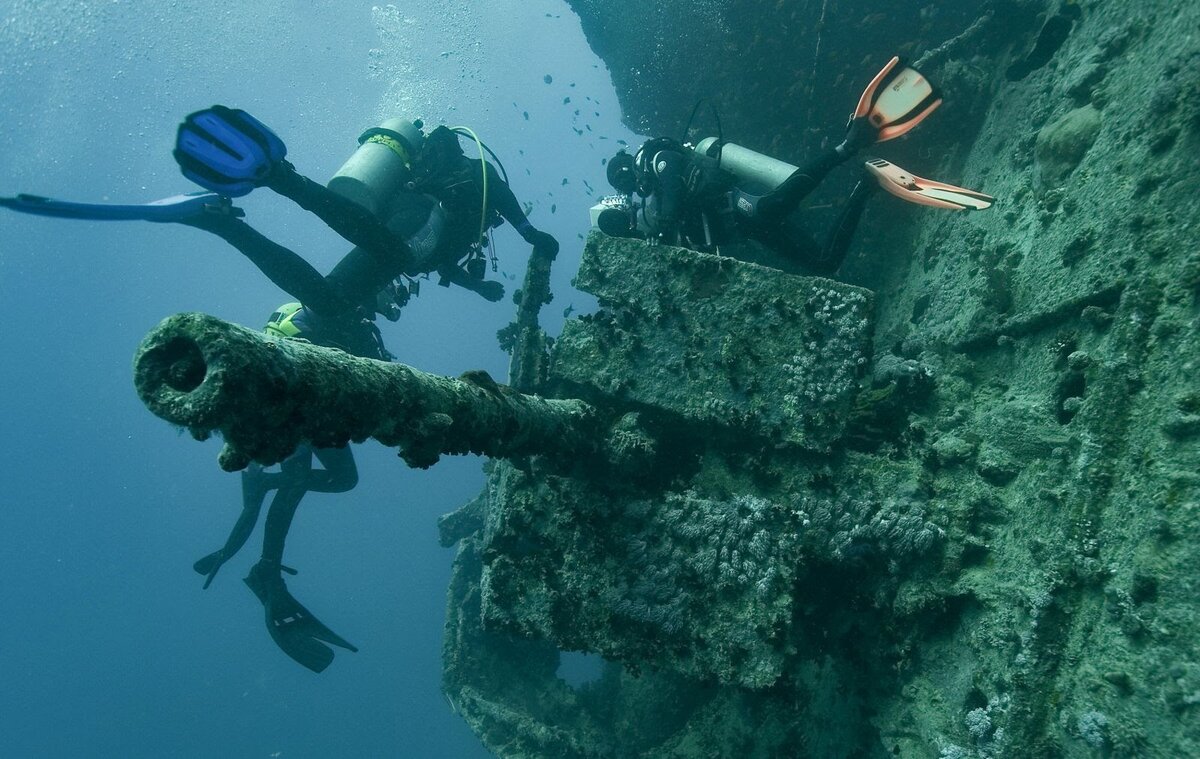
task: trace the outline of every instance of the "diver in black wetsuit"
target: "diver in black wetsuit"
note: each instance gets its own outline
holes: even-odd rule
[[[323,448],[304,445],[280,464],[279,472],[268,472],[254,462],[242,472],[242,510],[223,547],[194,562],[194,570],[206,578],[203,588],[208,588],[223,564],[237,554],[252,534],[268,492],[274,490],[265,525],[261,558],[251,569],[245,581],[264,607],[268,632],[279,647],[294,660],[315,672],[322,672],[335,658],[327,643],[356,651],[355,647],[323,624],[292,596],[283,579],[283,572],[296,573],[282,563],[286,539],[296,512],[306,492],[341,493],[353,490],[359,479],[351,447]],[[391,359],[373,322],[363,318],[355,324],[343,319],[333,323],[297,303],[288,303],[273,312],[264,330],[271,336],[306,340],[315,344],[342,349],[354,355],[385,361]],[[314,455],[324,468],[313,468]]]
[[[900,136],[919,124],[941,101],[934,88],[919,73],[893,58],[868,86],[852,116],[844,140],[800,168],[713,137],[692,146],[664,136],[647,141],[634,156],[619,151],[608,163],[608,181],[627,198],[600,210],[596,225],[609,235],[637,237],[709,251],[747,238],[756,240],[781,255],[789,268],[808,274],[831,275],[840,267],[867,201],[878,187],[911,202],[958,210],[976,210],[988,207],[993,199],[980,193],[916,177],[881,159],[866,160],[863,179],[858,182],[824,241],[818,243],[791,214],[831,171],[872,144]],[[631,199],[635,193],[642,199],[640,205]]]
[[[216,106],[189,116],[181,127],[175,154],[186,176],[220,194],[237,195],[265,186],[318,216],[339,235],[357,245],[324,277],[298,254],[269,240],[244,222],[233,207],[187,217],[181,222],[217,234],[238,249],[278,286],[324,318],[349,313],[359,307],[374,308],[376,295],[399,277],[438,272],[444,284],[458,284],[494,301],[504,296],[502,284],[485,281],[482,250],[489,230],[506,220],[537,250],[552,257],[559,247],[554,237],[533,227],[500,172],[484,159],[466,159],[455,131],[439,126],[426,138],[418,122],[389,121],[400,130],[383,126],[364,133],[359,151],[375,151],[351,169],[374,202],[365,203],[306,178],[284,159],[287,150],[275,134],[244,112]]]
[[[724,146],[714,142],[709,155],[673,139],[660,137],[647,142],[635,156],[620,152],[609,161],[610,183],[623,194],[637,193],[644,199],[635,216],[602,211],[599,229],[616,236],[645,236],[652,241],[710,251],[750,238],[781,254],[789,269],[812,274],[829,275],[839,268],[873,185],[862,181],[856,186],[825,241],[817,242],[792,215],[802,200],[831,169],[847,159],[832,150],[796,173],[807,180],[799,190],[756,196],[742,188],[736,175],[721,165],[719,152]]]

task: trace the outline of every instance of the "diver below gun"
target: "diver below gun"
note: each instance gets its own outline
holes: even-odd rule
[[[410,466],[425,468],[437,462],[441,454],[476,453],[505,459],[547,454],[569,459],[595,451],[605,438],[595,409],[582,401],[549,399],[522,394],[496,383],[483,372],[469,373],[458,379],[425,373],[404,365],[355,357],[341,351],[285,338],[277,338],[202,314],[185,312],[165,319],[143,339],[134,360],[134,379],[138,394],[149,409],[164,420],[187,428],[198,440],[219,432],[225,442],[218,461],[225,471],[240,470],[253,461],[266,465],[284,460],[302,441],[326,448],[373,438],[395,448]]]

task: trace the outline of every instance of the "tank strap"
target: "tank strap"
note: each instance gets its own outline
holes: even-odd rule
[[[359,144],[373,143],[382,145],[393,151],[406,165],[410,165],[412,160],[404,139],[398,132],[380,127],[375,127],[365,131],[359,138]]]

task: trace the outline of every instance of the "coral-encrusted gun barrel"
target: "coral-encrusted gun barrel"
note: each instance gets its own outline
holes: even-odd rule
[[[580,455],[594,449],[598,437],[594,410],[582,401],[546,399],[522,394],[497,384],[481,372],[455,379],[425,373],[404,365],[366,359],[292,339],[272,337],[204,314],[186,313],[167,318],[144,338],[134,360],[135,385],[142,400],[153,413],[203,439],[217,431],[226,441],[219,462],[228,472],[243,468],[252,460],[267,464],[283,460],[303,442],[326,448],[371,438],[401,449],[401,456],[410,466],[429,467],[443,454],[475,453],[506,458],[541,454]]]

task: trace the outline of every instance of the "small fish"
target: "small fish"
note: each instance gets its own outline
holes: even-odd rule
[[[627,146],[628,144],[625,140],[621,139],[617,139],[616,143],[622,146]]]
[[[575,311],[573,304],[569,304],[563,311],[563,317],[567,318]]]
[[[524,120],[528,121],[530,117],[528,111],[523,111],[523,114]]]
[[[562,102],[565,105],[571,103],[571,99],[568,95],[566,98],[565,96]]]
[[[569,183],[569,179],[564,177],[562,180],[561,185],[565,186]]]
[[[544,83],[547,84],[551,84],[553,80],[553,79],[552,75],[548,74],[546,74],[543,78]]]
[[[518,149],[518,151],[520,155],[524,155],[525,153],[523,149]]]
[[[551,204],[550,211],[552,215],[556,212],[556,208],[557,208],[556,204]]]
[[[583,130],[577,129],[579,128],[572,127],[573,131],[578,135],[581,136],[584,134]]]
[[[590,132],[593,131],[591,126],[587,124],[585,124],[585,128]]]

